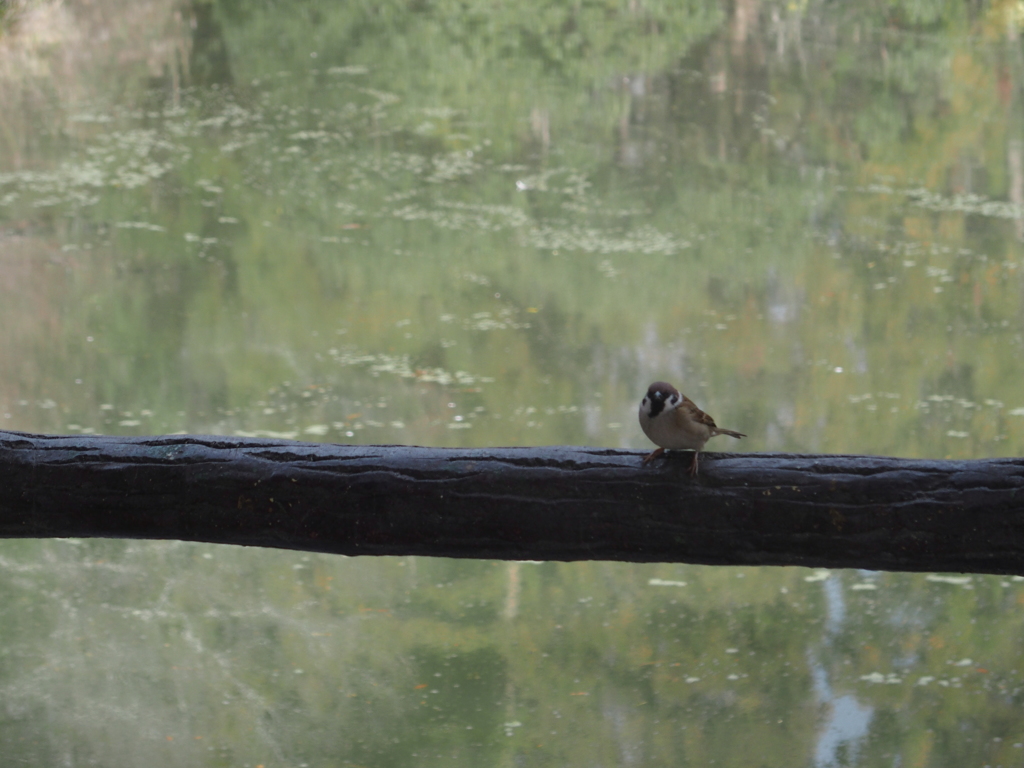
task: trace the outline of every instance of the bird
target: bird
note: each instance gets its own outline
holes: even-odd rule
[[[724,434],[738,439],[747,436],[742,433],[718,427],[713,418],[704,412],[691,400],[668,383],[660,381],[651,384],[640,405],[638,415],[641,428],[649,439],[659,447],[643,460],[642,465],[646,465],[669,449],[687,449],[695,452],[689,471],[690,476],[696,476],[698,471],[698,453],[711,437]]]

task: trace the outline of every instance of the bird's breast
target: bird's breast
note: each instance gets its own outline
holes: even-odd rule
[[[710,437],[710,429],[704,425],[686,417],[678,409],[666,411],[653,418],[649,417],[641,410],[639,417],[640,423],[644,432],[651,441],[660,447],[670,449],[681,449],[700,450]]]

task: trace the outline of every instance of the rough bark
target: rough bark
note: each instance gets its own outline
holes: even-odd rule
[[[355,446],[187,435],[134,438],[34,435],[0,431],[0,537],[107,537],[176,539],[360,555],[422,555],[498,559],[609,560],[854,567],[872,569],[1024,573],[1024,459],[945,461],[859,456],[703,453],[698,478],[688,476],[689,454],[675,454],[641,467],[642,452],[578,447],[443,449],[397,446]]]

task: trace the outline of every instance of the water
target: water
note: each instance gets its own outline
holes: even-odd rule
[[[748,433],[743,449],[965,458],[1024,454],[1024,207],[1021,16],[1015,4],[900,4],[849,9],[814,3],[547,8],[305,4],[105,3],[72,8],[42,2],[5,14],[0,32],[0,428],[43,432],[130,435],[182,432],[446,446],[577,444],[646,448],[635,407],[652,379],[672,381],[726,427]],[[0,736],[16,764],[331,766],[452,764],[735,765],[1018,765],[1024,752],[1019,706],[1023,665],[1015,613],[1024,597],[1013,578],[596,563],[552,564],[334,557],[176,543],[17,540],[1,544]]]

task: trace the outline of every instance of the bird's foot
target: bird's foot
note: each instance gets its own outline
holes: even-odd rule
[[[642,466],[646,465],[664,453],[665,449],[663,448],[657,448],[657,449],[644,458],[642,462]]]
[[[693,459],[689,469],[689,473],[691,477],[696,477],[698,473],[698,452],[694,450]]]

